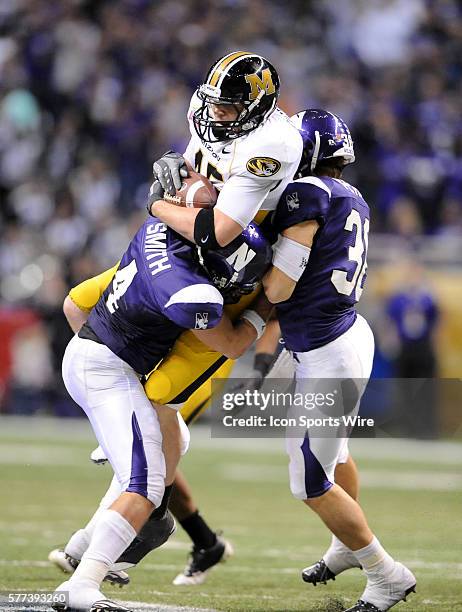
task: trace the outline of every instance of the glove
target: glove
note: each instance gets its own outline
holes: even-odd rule
[[[182,177],[185,178],[188,176],[188,171],[184,157],[180,154],[172,151],[167,151],[160,159],[154,162],[153,169],[154,177],[158,180],[165,191],[170,195],[175,195],[176,190],[180,189],[182,182]]]
[[[151,207],[153,203],[164,198],[164,190],[160,182],[156,179],[151,185],[149,192],[147,204],[147,209],[150,215],[152,215],[151,211]]]
[[[262,353],[255,355],[253,368],[250,377],[242,379],[229,390],[232,394],[240,393],[244,394],[248,391],[255,391],[260,389],[269,370],[271,364],[274,360],[274,356],[270,354]],[[239,406],[235,405],[232,410],[228,413],[234,416],[245,410],[245,406]]]

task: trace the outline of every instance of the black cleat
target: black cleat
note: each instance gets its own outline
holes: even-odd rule
[[[302,579],[306,582],[314,585],[315,586],[319,583],[326,584],[330,580],[335,581],[335,575],[327,566],[323,558],[316,563],[302,570]]]
[[[90,608],[90,612],[133,612],[128,608],[115,602],[108,600],[102,600],[94,603]],[[51,605],[52,609],[58,612],[82,612],[82,608],[69,607],[65,603],[57,602]]]
[[[95,602],[90,609],[90,612],[133,612],[128,608],[115,602],[108,600],[100,600],[102,601]]]
[[[234,554],[233,546],[226,540],[218,536],[217,537],[216,543],[208,549],[198,549],[194,547],[191,552],[191,558],[190,562],[186,567],[183,572],[177,575],[173,582],[174,585],[195,585],[202,584],[205,580],[208,571],[220,562],[225,560]]]
[[[176,524],[173,516],[170,511],[167,511],[164,517],[160,519],[148,520],[139,533],[128,547],[119,558],[114,565],[115,569],[119,571],[130,568],[137,564],[151,551],[163,545],[176,530]]]
[[[362,600],[358,600],[358,601],[353,607],[349,608],[343,612],[382,612],[382,611],[374,605],[370,603],[365,602]]]

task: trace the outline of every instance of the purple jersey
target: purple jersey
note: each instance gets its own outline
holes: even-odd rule
[[[136,234],[122,258],[118,271],[91,313],[88,320],[90,326],[102,342],[140,374],[148,374],[169,351],[180,334],[186,329],[206,329],[216,326],[223,315],[223,298],[193,256],[193,246],[154,217],[149,217]]]
[[[306,220],[316,220],[320,225],[315,237],[308,264],[290,299],[277,305],[277,310],[283,336],[288,349],[298,352],[304,352],[318,348],[334,340],[350,328],[356,318],[355,304],[360,298],[366,277],[369,222],[369,207],[357,189],[342,180],[325,177],[307,177],[293,182],[287,186],[279,202],[273,220],[274,228],[279,232]]]

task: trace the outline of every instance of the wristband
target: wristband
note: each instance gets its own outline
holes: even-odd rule
[[[241,315],[241,318],[249,322],[255,329],[257,333],[257,340],[260,339],[263,334],[266,327],[266,323],[259,314],[255,311],[250,309],[245,309]]]

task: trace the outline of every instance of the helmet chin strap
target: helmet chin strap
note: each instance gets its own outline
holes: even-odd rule
[[[257,97],[248,107],[244,107],[237,119],[239,121],[245,119],[245,117],[249,116],[254,109],[259,105],[262,99],[265,94],[265,90],[261,89]],[[245,129],[248,123],[244,123],[241,127]]]

